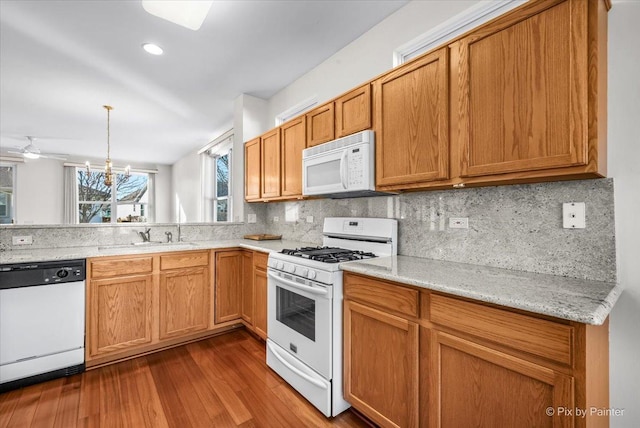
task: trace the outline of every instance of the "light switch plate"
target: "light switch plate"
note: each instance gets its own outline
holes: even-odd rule
[[[567,203],[563,203],[563,228],[568,229],[582,229],[586,228],[586,206],[584,202],[571,202]]]

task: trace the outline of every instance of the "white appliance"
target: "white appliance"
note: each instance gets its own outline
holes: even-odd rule
[[[397,221],[392,219],[366,218],[325,218],[323,229],[323,246],[294,249],[270,254],[268,262],[268,299],[267,364],[317,408],[328,417],[335,416],[351,406],[343,399],[342,361],[342,311],[343,291],[342,272],[338,267],[344,262],[397,254]]]
[[[25,263],[0,265],[0,392],[55,378],[75,374],[84,370],[85,284],[85,260],[72,260],[37,263]]]
[[[381,195],[385,193],[375,191],[375,148],[374,131],[366,130],[355,134],[309,148],[303,150],[303,195],[321,195],[336,198]]]

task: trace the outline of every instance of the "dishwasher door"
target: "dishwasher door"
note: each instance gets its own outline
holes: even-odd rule
[[[84,363],[85,297],[85,280],[4,289],[0,289],[0,383],[37,375]]]

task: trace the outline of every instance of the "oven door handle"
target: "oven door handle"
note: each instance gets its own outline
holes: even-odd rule
[[[288,362],[280,355],[278,350],[274,348],[271,343],[267,342],[267,345],[272,353],[278,360],[282,364],[297,375],[305,380],[310,383],[318,387],[323,389],[327,389],[327,385],[313,378],[292,365]]]
[[[328,293],[327,289],[320,289],[296,283],[296,282],[280,277],[276,275],[269,271],[268,272],[268,276],[274,280],[280,282],[289,286],[300,290],[309,292],[313,294],[320,295],[327,295]]]

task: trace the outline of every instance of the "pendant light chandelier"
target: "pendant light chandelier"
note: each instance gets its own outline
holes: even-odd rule
[[[105,162],[104,175],[104,183],[107,187],[111,187],[113,183],[114,175],[112,162],[110,158],[110,111],[113,110],[113,107],[108,105],[103,105],[103,108],[107,110],[107,157]],[[86,174],[89,175],[91,174],[91,165],[89,161],[86,161],[85,164],[86,170]],[[131,169],[128,164],[124,169],[125,177],[130,177],[130,173]]]
[[[102,106],[107,110],[107,156],[105,164],[105,176],[104,181],[105,185],[109,187],[112,185],[113,181],[112,163],[110,157],[110,112],[114,107],[107,105]]]

